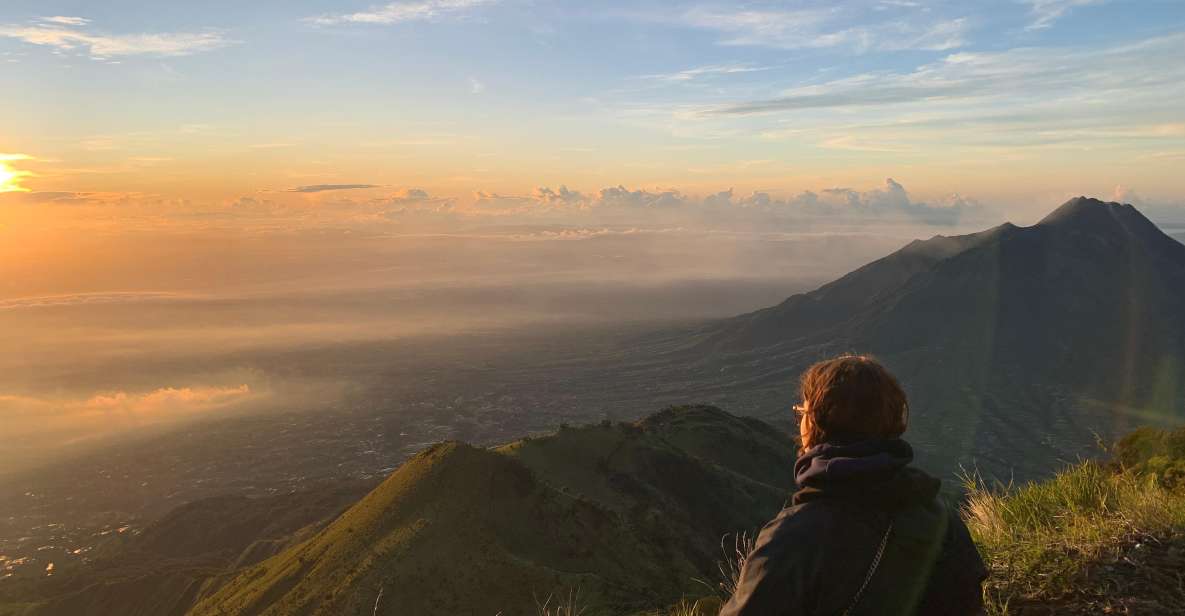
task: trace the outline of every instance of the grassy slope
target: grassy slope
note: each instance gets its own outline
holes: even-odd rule
[[[993,574],[985,593],[990,614],[1016,614],[1177,613],[1185,603],[1185,488],[1180,481],[1180,471],[1185,465],[1185,428],[1171,432],[1143,429],[1122,440],[1114,450],[1111,463],[1084,462],[1068,468],[1051,479],[1014,489],[990,490],[972,480],[967,510],[968,524]]]
[[[670,603],[702,587],[694,579],[710,577],[721,534],[749,529],[765,521],[781,506],[789,490],[789,471],[765,468],[770,461],[786,468],[794,450],[791,441],[766,425],[736,418],[711,407],[683,407],[635,424],[602,425],[562,430],[554,436],[521,441],[494,451],[455,443],[440,444],[412,459],[355,506],[311,540],[246,571],[195,608],[193,614],[373,614],[398,614],[480,613],[495,605],[507,614],[530,613],[549,596],[579,588],[584,601],[606,614],[619,614]],[[710,433],[721,437],[714,449],[708,440]]]

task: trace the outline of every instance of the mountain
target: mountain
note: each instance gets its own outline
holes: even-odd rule
[[[715,580],[721,537],[758,528],[783,505],[792,487],[793,440],[760,421],[735,417],[714,407],[674,407],[635,423],[566,428],[551,436],[526,439],[492,450],[454,442],[439,443],[409,460],[373,491],[310,539],[246,570],[195,607],[192,614],[407,614],[534,613],[538,602],[575,592],[614,615],[671,604],[686,594],[710,594],[698,580]]]
[[[843,352],[874,353],[897,374],[911,397],[911,436],[920,451],[922,463],[943,475],[965,465],[1005,480],[1035,478],[1079,456],[1092,453],[1099,436],[1109,441],[1147,422],[1169,425],[1185,420],[1185,245],[1166,235],[1132,206],[1081,197],[1070,200],[1033,226],[1003,225],[974,234],[917,241],[811,292],[795,295],[778,305],[650,342],[668,367],[664,375],[644,374],[638,382],[678,381],[681,394],[740,412],[770,418],[787,415],[799,373],[813,361]]]

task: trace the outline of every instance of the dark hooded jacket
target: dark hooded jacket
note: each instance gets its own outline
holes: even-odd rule
[[[762,530],[741,573],[735,593],[721,612],[721,616],[807,616],[875,614],[882,615],[928,614],[956,616],[981,613],[981,585],[986,576],[986,569],[957,511],[938,496],[941,481],[909,465],[914,456],[910,445],[901,439],[884,440],[837,440],[810,448],[796,461],[795,470],[798,487],[791,504]],[[882,555],[870,578],[869,573],[879,551]]]

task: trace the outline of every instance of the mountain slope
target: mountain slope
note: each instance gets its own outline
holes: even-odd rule
[[[917,241],[812,292],[796,295],[779,305],[664,339],[653,352],[665,355],[665,374],[639,373],[638,384],[674,381],[682,395],[764,417],[786,415],[799,373],[813,361],[843,352],[873,353],[899,376],[911,399],[913,436],[922,463],[942,474],[967,465],[1002,479],[1038,477],[1093,449],[1098,434],[1109,440],[1147,422],[1168,426],[1185,420],[1185,246],[1163,233],[1132,206],[1079,197],[1064,204],[1036,225],[1021,228],[1008,223],[976,234]]]
[[[338,485],[268,497],[223,496],[201,499],[178,507],[137,534],[114,535],[84,562],[62,567],[52,576],[32,580],[6,581],[0,591],[0,614],[20,614],[24,616],[137,616],[179,616],[187,612],[202,595],[215,589],[226,574],[276,554],[337,515],[367,492],[365,483],[345,482]]]
[[[670,604],[699,585],[693,579],[711,579],[721,535],[758,527],[782,505],[791,487],[792,440],[765,424],[736,418],[712,407],[682,407],[634,424],[602,425],[563,430],[553,436],[521,441],[492,451],[453,442],[433,446],[399,468],[385,482],[310,540],[245,571],[194,609],[193,614],[455,614],[502,610],[506,613],[532,613],[537,600],[578,589],[590,603],[615,614]],[[711,433],[727,436],[710,452],[704,438]]]

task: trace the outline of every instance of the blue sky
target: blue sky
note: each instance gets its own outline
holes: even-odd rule
[[[972,2],[857,0],[842,2],[564,2],[497,0],[178,2],[118,0],[100,3],[10,0],[0,11],[0,64],[8,125],[0,142],[27,191],[161,196],[203,201],[312,184],[367,184],[459,198],[479,192],[524,195],[539,187],[572,186],[590,193],[607,186],[670,188],[703,195],[726,189],[790,194],[834,186],[876,187],[892,176],[925,195],[957,192],[1000,202],[1019,203],[1125,187],[1160,201],[1181,201],[1185,194],[1179,169],[1185,161],[1185,1],[1043,0]]]

